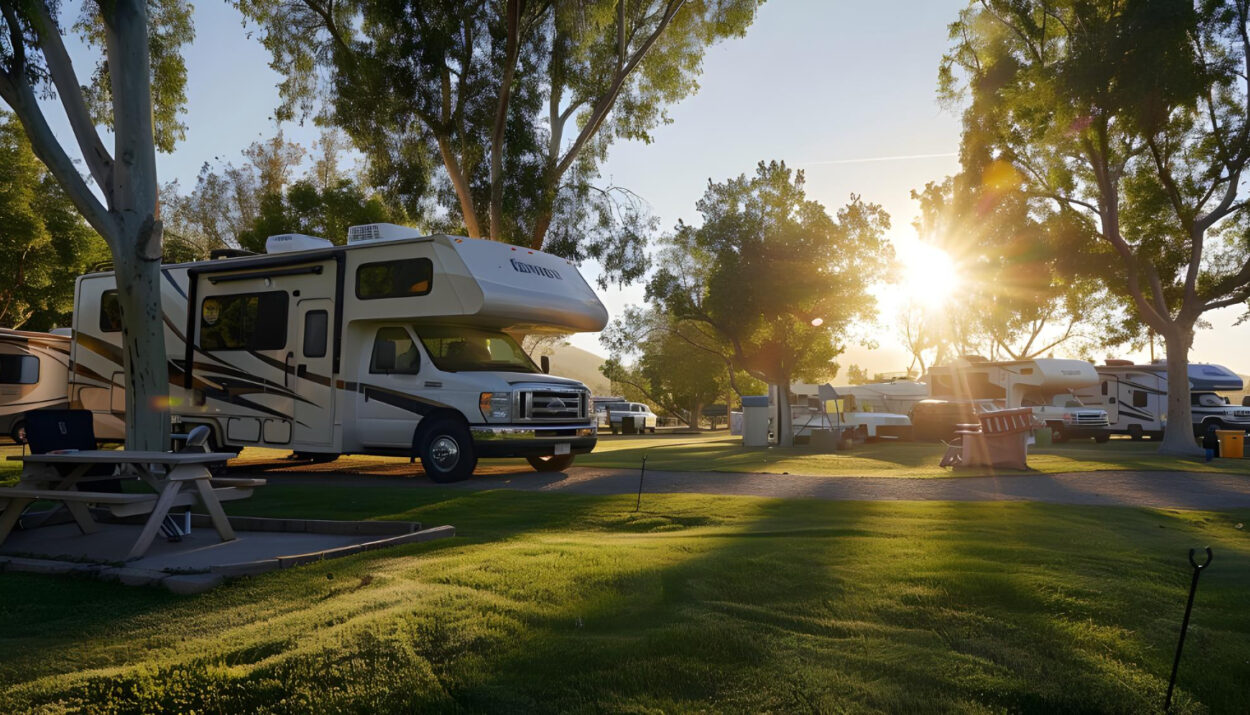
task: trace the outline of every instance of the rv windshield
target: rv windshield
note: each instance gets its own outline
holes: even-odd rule
[[[428,326],[413,326],[431,359],[439,369],[448,372],[475,371],[499,371],[529,373],[539,373],[539,369],[514,339],[504,332],[469,327],[432,325]]]

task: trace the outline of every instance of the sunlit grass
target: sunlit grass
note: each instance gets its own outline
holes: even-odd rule
[[[939,443],[880,441],[861,445],[844,452],[821,454],[803,446],[788,448],[746,448],[741,445],[741,438],[722,433],[628,437],[601,437],[594,453],[577,458],[577,466],[637,467],[645,454],[648,468],[661,470],[784,473],[818,476],[930,477],[977,476],[992,473],[981,469],[949,470],[937,466],[946,447]],[[1031,471],[1039,473],[1081,472],[1103,470],[1160,471],[1170,470],[1205,473],[1247,473],[1250,469],[1250,460],[1215,460],[1209,463],[1199,460],[1159,456],[1157,443],[1114,440],[1104,444],[1085,441],[1030,449],[1028,463]]]
[[[1023,504],[859,504],[680,495],[646,496],[639,514],[632,498],[430,489],[270,486],[231,512],[312,517],[409,519],[457,525],[457,539],[369,553],[236,582],[206,595],[187,597],[93,582],[11,574],[0,577],[0,711],[48,710],[257,712],[602,710],[629,711],[1148,711],[1160,708],[1188,581],[1185,549],[1210,543],[1218,555],[1201,588],[1181,676],[1180,711],[1234,711],[1244,706],[1244,664],[1250,660],[1250,613],[1243,604],[1250,581],[1250,541],[1237,525],[1250,515]]]

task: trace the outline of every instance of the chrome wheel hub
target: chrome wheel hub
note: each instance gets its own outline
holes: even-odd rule
[[[460,450],[458,443],[453,438],[444,435],[435,438],[430,445],[430,455],[432,460],[440,470],[449,470],[455,467],[459,460]]]

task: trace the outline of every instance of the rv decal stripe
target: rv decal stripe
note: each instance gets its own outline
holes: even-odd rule
[[[430,414],[436,410],[450,407],[445,404],[414,397],[408,394],[368,385],[361,385],[366,399],[374,399],[397,408],[423,416]]]
[[[108,342],[84,333],[77,333],[76,338],[79,345],[111,361],[119,367],[123,364],[123,360],[122,351],[120,347]]]
[[[174,289],[182,298],[186,299],[187,296],[185,292],[177,282],[173,278],[169,270],[162,270],[162,274]]]

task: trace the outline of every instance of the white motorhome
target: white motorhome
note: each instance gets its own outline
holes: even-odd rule
[[[1145,435],[1156,439],[1162,436],[1166,422],[1168,383],[1166,361],[1140,365],[1127,360],[1109,360],[1096,368],[1101,380],[1098,384],[1081,390],[1078,394],[1089,404],[1097,404],[1105,408],[1110,416],[1112,432],[1128,435],[1137,441]],[[1220,429],[1250,429],[1250,408],[1230,405],[1228,399],[1216,393],[1223,391],[1239,391],[1243,389],[1243,380],[1225,366],[1211,364],[1191,363],[1188,370],[1192,417],[1195,434],[1203,434],[1210,425]]]
[[[838,386],[834,388],[840,396],[853,396],[858,407],[862,411],[892,413],[906,415],[910,413],[915,404],[930,397],[930,386],[925,383],[909,379],[897,379],[883,382],[844,386]]]
[[[902,438],[910,435],[911,421],[907,414],[876,410],[858,401],[857,395],[845,393],[846,388],[797,382],[790,387],[794,397],[791,404],[793,432],[795,437],[810,437],[813,430],[828,430],[861,429],[869,440],[887,437]]]
[[[415,456],[436,482],[469,477],[479,457],[526,457],[538,471],[562,470],[597,443],[589,390],[579,382],[543,374],[512,337],[518,333],[598,331],[607,323],[607,311],[575,267],[563,258],[502,243],[441,235],[422,236],[414,229],[387,224],[351,227],[345,247],[312,237],[289,234],[269,238],[266,254],[164,266],[162,293],[173,419],[180,430],[207,424],[214,449],[239,449],[251,445],[288,449],[301,456],[325,461],[347,453]],[[98,434],[121,433],[124,423],[120,315],[112,272],[81,276],[76,287],[72,403],[96,413]]]
[[[0,329],[0,434],[8,434],[15,442],[24,442],[25,413],[31,410],[68,406],[70,338],[65,334]]]
[[[1084,404],[1078,396],[1080,391],[1097,385],[1100,377],[1092,364],[1081,360],[1046,358],[1027,360],[993,362],[974,357],[966,357],[944,366],[932,367],[926,377],[933,396],[954,400],[998,400],[1007,408],[1030,407],[1036,419],[1051,428],[1055,441],[1061,442],[1074,438],[1091,438],[1104,443],[1110,436],[1108,414],[1103,408]]]

